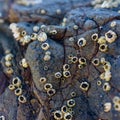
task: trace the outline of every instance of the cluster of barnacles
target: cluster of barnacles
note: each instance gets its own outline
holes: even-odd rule
[[[17,26],[17,24],[13,23],[10,25],[10,29],[12,30],[14,38],[19,42],[20,42],[22,46],[28,45],[31,41],[33,41],[37,40],[42,43],[41,45],[41,49],[45,51],[44,57],[43,60],[46,61],[46,62],[51,60],[51,52],[49,51],[50,45],[46,42],[47,38],[47,33],[45,33],[43,27],[44,29],[45,25],[40,26],[42,27],[37,26],[33,26],[33,33],[30,35],[27,34],[25,30],[23,30],[21,31]],[[54,72],[54,77],[58,79],[62,78],[63,77],[66,79],[70,77],[71,77],[70,66],[72,64],[78,64],[78,69],[82,70],[87,64],[87,59],[84,57],[79,57],[71,55],[68,55],[68,62],[63,65],[62,69],[62,73],[58,71],[55,74]],[[109,90],[110,92],[111,87],[109,83],[110,80],[112,76],[111,71],[111,63],[104,58],[93,58],[91,62],[95,67],[102,66],[102,67],[104,70],[104,72],[100,74],[100,78],[101,80],[105,80],[105,82],[103,86],[103,90],[108,92]],[[91,40],[99,45],[99,51],[104,53],[109,49],[108,44],[111,44],[116,41],[117,37],[117,35],[114,31],[110,30],[107,32],[106,32],[104,36],[101,36],[99,37],[98,33],[94,33],[91,37]],[[56,120],[60,119],[71,120],[74,112],[71,108],[75,106],[75,100],[71,98],[67,102],[67,106],[65,105],[64,104],[61,108],[61,110],[57,110],[53,112],[53,115]],[[39,81],[44,87],[44,89],[49,97],[52,97],[55,93],[56,95],[56,91],[53,87],[52,84],[47,82],[47,78],[44,76],[42,76]],[[86,39],[82,37],[83,38],[79,38],[76,44],[80,49],[86,46],[87,45],[87,41]],[[90,88],[90,84],[86,81],[80,83],[80,89],[85,92],[87,92]],[[105,112],[109,112],[111,108],[111,102],[110,104],[109,102],[104,104],[104,110]],[[27,61],[26,61],[24,57],[20,62],[22,67],[27,68],[28,66]],[[10,86],[9,84],[9,89],[14,90],[15,88],[15,87],[12,83]],[[98,86],[101,85],[101,81],[99,81],[97,82]],[[15,91],[15,94],[19,94],[20,93],[16,93],[16,90],[21,88],[17,88]],[[57,33],[57,31],[55,30],[51,32]],[[72,39],[71,37],[68,39]],[[19,98],[18,100],[21,102]],[[74,93],[73,93],[74,95],[76,94]],[[22,103],[24,103],[23,101]],[[13,80],[14,82],[14,79]]]
[[[47,63],[51,61],[52,57],[51,47],[48,41],[48,37],[57,39],[56,38],[58,34],[59,37],[59,32],[61,33],[65,33],[65,32],[67,25],[67,18],[64,18],[62,23],[62,27],[60,26],[61,28],[54,26],[53,28],[49,25],[38,25],[32,26],[32,33],[29,34],[27,30],[23,28],[19,27],[20,26],[16,23],[11,23],[9,27],[12,30],[13,36],[18,43],[20,43],[21,47],[26,48],[31,43],[35,41],[40,42],[40,48],[44,51],[42,60]],[[68,54],[67,57],[67,62],[66,60],[62,66],[62,70],[60,71],[56,71],[52,73],[55,79],[59,81],[62,80],[65,82],[71,78],[73,74],[71,69],[72,65],[76,65],[77,69],[77,70],[82,71],[90,62],[96,69],[101,66],[103,73],[102,71],[99,75],[99,81],[97,81],[97,85],[102,87],[103,91],[109,92],[111,89],[110,81],[112,77],[111,69],[112,67],[110,62],[104,57],[98,58],[93,56],[90,60],[86,57],[81,55],[79,56],[72,54]],[[26,103],[28,98],[24,95],[24,91],[22,85],[22,80],[25,79],[18,76],[16,76],[14,68],[12,64],[12,61],[14,61],[14,57],[12,53],[10,51],[6,51],[6,55],[3,60],[5,71],[5,72],[8,76],[12,76],[12,81],[10,81],[10,85],[7,87],[17,96],[20,103]],[[72,120],[74,117],[74,108],[76,105],[76,100],[73,98],[76,97],[77,92],[73,91],[70,94],[70,98],[66,100],[64,104],[59,108],[55,109],[52,113],[52,117],[53,116],[55,120]],[[96,32],[92,34],[90,40],[94,43],[98,45],[98,51],[104,54],[105,53],[109,50],[109,44],[110,44],[114,43],[117,39],[117,33],[112,30],[108,30],[105,34],[101,36]],[[42,92],[44,92],[50,100],[58,91],[54,86],[48,79],[46,75],[41,75],[39,79],[39,84],[43,87]],[[79,81],[79,90],[86,94],[88,94],[87,93],[91,87],[91,85],[90,81],[85,80],[83,81]],[[77,48],[81,50],[85,48],[88,44],[88,43],[87,39],[83,37],[79,37],[74,43],[74,45],[78,47]],[[23,69],[27,69],[29,66],[29,64],[26,59],[24,55],[23,57],[18,63]],[[113,100],[115,110],[120,111],[120,106],[118,97],[114,97]],[[104,105],[104,112],[108,112],[110,111],[112,106],[111,102],[106,102]],[[63,35],[61,38],[57,37],[60,39],[64,37],[69,39],[69,41],[74,41],[74,33],[70,32],[73,34],[69,36],[65,36]],[[79,25],[73,25],[72,31],[76,31],[79,29]],[[61,9],[56,9],[57,14],[61,14]],[[45,14],[46,13],[45,9],[41,10],[41,14]],[[114,27],[116,23],[112,22],[110,27]],[[102,81],[103,81],[103,85],[102,86]],[[43,68],[46,69],[48,68]]]

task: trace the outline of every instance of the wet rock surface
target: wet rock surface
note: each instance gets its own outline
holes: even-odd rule
[[[14,1],[1,1],[0,15],[0,61],[1,59],[0,68],[0,120],[7,120],[119,120],[120,118],[120,70],[120,22],[119,5],[111,7],[103,8],[101,6],[103,2],[99,3],[99,7],[96,7],[98,3],[92,4],[96,1],[70,0],[62,0],[64,1],[56,0],[46,0],[46,2],[40,1],[36,4],[30,1]]]

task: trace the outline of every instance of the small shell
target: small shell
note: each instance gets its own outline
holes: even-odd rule
[[[103,83],[101,81],[97,81],[97,85],[99,86]]]
[[[49,96],[53,96],[55,93],[56,92],[55,89],[51,89],[47,90],[48,97]]]
[[[75,100],[73,99],[71,99],[67,101],[67,106],[70,107],[70,108],[75,106]]]
[[[86,44],[86,39],[84,38],[80,38],[79,40],[78,38],[77,45],[80,47],[84,47]]]
[[[51,57],[50,55],[45,55],[43,59],[45,60],[43,61],[48,61],[52,58]]]
[[[36,33],[32,33],[30,37],[31,37],[32,40],[36,40],[37,38],[37,34]]]
[[[11,61],[13,58],[13,54],[10,53],[6,55],[5,58],[6,61]]]
[[[15,91],[15,86],[11,84],[8,86],[9,89],[13,91],[14,89]]]
[[[71,76],[71,75],[70,71],[63,71],[63,76],[67,78]]]
[[[86,58],[82,57],[80,58],[79,59],[79,63],[83,65],[87,64],[86,63]]]
[[[104,83],[103,87],[103,91],[107,91],[106,92],[110,91],[111,87],[109,83],[105,82],[107,83]]]
[[[117,38],[117,35],[114,31],[110,30],[106,33],[105,32],[105,37],[107,42],[109,43],[113,43]]]
[[[17,88],[15,91],[15,95],[18,96],[22,94],[22,89],[21,88]]]
[[[10,74],[9,75],[13,74],[14,70],[10,67],[5,69],[6,74]]]
[[[43,83],[42,84],[46,82],[48,80],[44,77],[41,77],[39,81],[41,82],[39,83]]]
[[[59,16],[62,12],[61,9],[57,9],[56,12]]]
[[[120,112],[120,104],[116,103],[115,102],[114,107],[115,110]]]
[[[39,26],[34,26],[33,29],[34,32],[38,32],[40,28]]]
[[[71,94],[71,97],[75,97],[76,96],[76,92],[71,92],[70,96]]]
[[[26,103],[27,101],[26,97],[24,95],[20,95],[18,98],[18,101],[21,103]]]
[[[109,102],[108,102],[104,104],[104,112],[109,112],[111,110],[112,104]]]
[[[54,119],[57,120],[61,120],[63,117],[63,115],[61,111],[58,110],[54,112]]]
[[[98,39],[98,35],[99,34],[95,33],[91,36],[91,38],[93,41],[97,41]]]
[[[70,69],[70,65],[68,64],[64,64],[63,67],[64,72],[65,71]]]
[[[104,36],[101,36],[98,40],[98,42],[96,43],[101,44],[106,44],[106,40]]]
[[[94,58],[92,61],[92,64],[95,66],[99,66],[100,62],[98,58]]]
[[[78,30],[79,26],[78,28],[78,25],[74,25],[73,28],[74,30]]]
[[[100,79],[104,80],[105,78],[105,72],[104,72],[100,74]]]
[[[78,57],[75,56],[71,57],[72,64],[73,63],[77,63],[78,61]]]
[[[106,52],[108,49],[108,45],[106,44],[100,44],[99,49],[101,52]]]
[[[28,64],[25,58],[24,57],[21,61],[21,64],[23,68],[27,68],[28,66]]]
[[[11,61],[5,61],[5,66],[7,67],[11,67],[12,65]]]
[[[103,66],[104,70],[106,71],[110,71],[111,70],[111,66],[110,62],[108,62],[106,61]]]
[[[63,75],[59,72],[56,72],[55,74],[55,78],[61,78],[62,76]]]
[[[17,77],[16,77],[12,79],[12,84],[17,87],[19,87],[21,84],[21,80]]]
[[[43,9],[39,12],[43,15],[47,14],[45,13],[47,12]]]
[[[106,71],[105,74],[104,78],[106,81],[110,81],[112,76],[110,71]]]
[[[27,32],[24,30],[20,32],[21,37],[22,37],[26,36]]]
[[[103,66],[106,62],[105,58],[103,56],[100,61],[102,65],[103,63]]]
[[[63,114],[67,112],[68,110],[67,106],[65,105],[64,104],[61,108],[61,111]]]
[[[40,32],[38,35],[38,41],[43,42],[45,42],[47,39],[47,34],[44,32]]]
[[[51,83],[47,83],[44,85],[44,89],[47,91],[50,89],[52,89],[52,84]]]
[[[48,43],[43,43],[41,46],[42,49],[44,50],[48,50],[50,46],[49,45]]]
[[[53,29],[55,30],[51,30],[49,33],[53,35],[56,35],[57,34],[57,30]]]
[[[72,118],[73,116],[68,112],[64,114],[64,120],[72,120]]]
[[[82,69],[84,66],[81,64],[79,64],[78,67],[80,69]]]
[[[116,21],[112,21],[110,25],[111,27],[115,27],[116,25]]]
[[[90,86],[88,82],[83,82],[80,84],[80,88],[84,91],[88,91],[88,90]]]
[[[118,103],[118,102],[120,99],[120,97],[116,96],[113,98],[113,103]]]
[[[45,54],[46,55],[51,55],[51,52],[50,51],[46,51]]]

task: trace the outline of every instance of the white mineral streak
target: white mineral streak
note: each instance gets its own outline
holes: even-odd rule
[[[94,4],[94,8],[109,8],[118,7],[119,3],[120,5],[120,0],[93,0],[92,3],[93,6]]]
[[[32,5],[39,4],[43,2],[43,0],[17,0],[16,2],[19,4],[26,5],[27,6]]]

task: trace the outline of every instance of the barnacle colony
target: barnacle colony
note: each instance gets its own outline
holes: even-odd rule
[[[97,81],[97,85],[101,87],[102,86],[103,91],[108,92],[111,90],[111,86],[109,82],[110,81],[112,76],[111,71],[111,63],[104,58],[97,58],[96,56],[91,59],[91,61],[85,56],[81,54],[82,55],[78,55],[70,53],[67,57],[68,61],[63,62],[65,63],[60,67],[63,68],[59,71],[54,71],[53,75],[56,81],[62,81],[64,78],[64,82],[69,81],[69,78],[72,78],[72,65],[76,65],[76,69],[80,71],[90,64],[94,66],[96,68],[100,66],[102,66],[103,72],[99,76],[101,80]],[[19,32],[19,28],[17,28],[17,25],[13,24],[13,28],[11,24],[11,27],[14,34],[16,33],[18,35],[14,36],[14,37],[24,45],[28,44],[28,43],[36,40],[40,43],[40,47],[43,52],[43,60],[46,64],[52,60],[52,56],[51,47],[47,38],[47,33],[41,29],[43,29],[42,27],[36,26],[33,27],[33,32],[30,36],[25,30],[20,33]],[[72,120],[75,111],[72,111],[75,109],[73,109],[76,105],[77,104],[74,98],[76,97],[77,93],[74,91],[70,93],[70,98],[65,101],[67,102],[63,104],[60,109],[54,110],[53,115],[54,119],[57,120],[63,120],[61,119],[68,120]],[[109,44],[112,44],[117,38],[117,34],[113,31],[107,31],[104,36],[99,36],[98,33],[94,33],[91,37],[91,42],[96,43],[98,46],[98,51],[102,53],[106,53],[109,49]],[[53,82],[49,82],[49,78],[46,77],[48,76],[41,76],[39,79],[39,84],[43,87],[42,91],[46,94],[49,99],[53,97],[57,92],[58,90],[54,88],[54,84],[51,83]],[[15,92],[15,95],[19,97],[18,98],[19,102],[23,103],[27,102],[26,98],[23,94],[23,91],[21,87],[19,87],[22,83],[19,82],[19,79],[16,84],[14,83],[13,83],[9,85],[9,89]],[[84,93],[89,91],[90,87],[92,87],[89,80],[87,81],[88,80],[84,81],[80,81],[79,84],[79,90],[84,92],[82,93]],[[73,44],[76,44],[78,50],[81,49],[81,50],[85,48],[88,44],[86,43],[88,42],[86,38],[81,37]],[[105,103],[104,106],[104,112],[109,112],[111,109],[111,103]],[[25,58],[24,57],[21,61],[21,65],[23,68],[27,68],[28,66],[27,62]],[[58,31],[54,29],[55,30],[51,30],[50,34],[55,35],[59,32]],[[71,42],[75,41],[74,37],[70,37],[69,40]],[[48,70],[48,66],[47,65],[42,68],[46,71]],[[79,26],[74,26],[74,29],[77,30]],[[11,66],[11,64],[7,63],[7,66]],[[117,106],[118,110],[119,108],[118,104],[114,104]],[[14,29],[18,29],[15,33]],[[44,14],[44,11],[42,11],[42,14]],[[101,82],[104,81],[104,83]],[[65,25],[65,20],[64,23]]]

